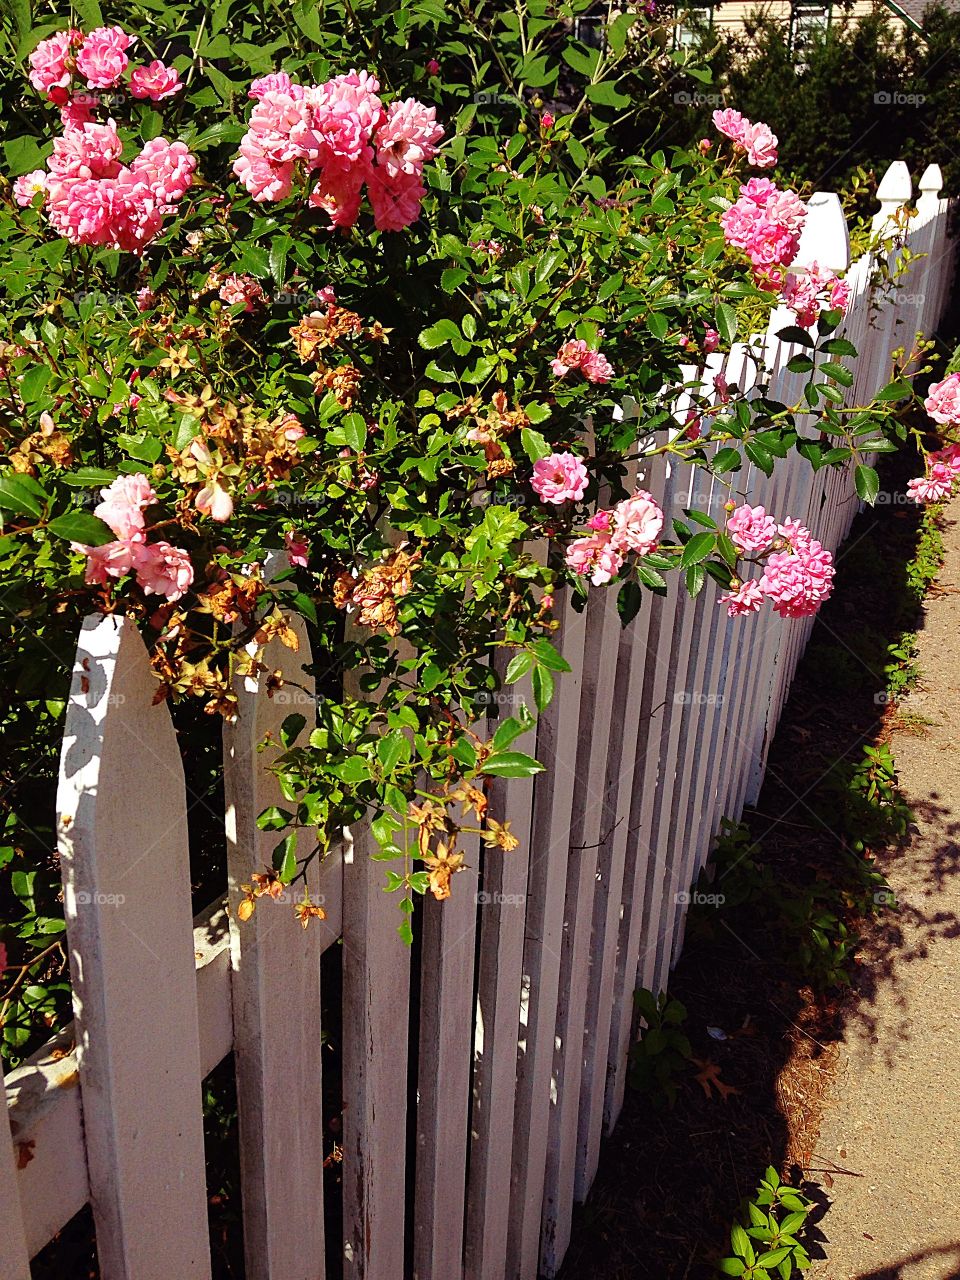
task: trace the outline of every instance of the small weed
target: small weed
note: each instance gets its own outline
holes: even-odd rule
[[[635,1006],[646,1025],[631,1051],[629,1067],[629,1084],[638,1091],[648,1096],[656,1106],[673,1106],[677,1095],[677,1077],[687,1070],[692,1051],[688,1038],[681,1028],[687,1017],[686,1006],[662,992],[656,998],[649,989],[641,988],[634,993]]]
[[[718,1265],[721,1275],[742,1277],[746,1280],[759,1280],[772,1274],[787,1280],[797,1272],[805,1270],[811,1265],[810,1258],[799,1237],[814,1206],[812,1201],[795,1188],[781,1182],[775,1170],[771,1166],[766,1171],[752,1200],[745,1202],[742,1214],[743,1225],[735,1223],[731,1230],[731,1245],[733,1256],[724,1258]]]

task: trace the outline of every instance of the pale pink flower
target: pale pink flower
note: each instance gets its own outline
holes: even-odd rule
[[[194,571],[188,554],[185,550],[162,541],[151,544],[135,544],[133,548],[134,568],[138,579],[145,593],[162,595],[172,602],[182,597],[194,580]]]
[[[436,154],[436,147],[443,135],[443,129],[436,121],[436,111],[412,98],[390,104],[386,116],[375,137],[377,161],[391,178],[402,173],[419,177],[425,164]]]
[[[945,463],[937,462],[932,465],[926,476],[909,480],[907,488],[909,497],[914,501],[919,503],[940,502],[950,496],[958,474]]]
[[[767,514],[763,506],[742,505],[728,516],[726,529],[735,547],[740,553],[761,552],[767,549],[777,533],[777,522]]]
[[[720,216],[726,242],[745,251],[755,267],[764,273],[792,262],[799,247],[799,237],[806,215],[806,208],[794,192],[780,190],[766,178],[753,178],[741,186],[739,199]]]
[[[561,452],[538,460],[534,463],[531,486],[543,502],[558,506],[569,501],[579,501],[583,496],[589,480],[588,472],[580,458],[569,452]]]
[[[758,168],[767,168],[776,165],[778,139],[764,122],[752,124],[745,122],[738,141],[746,149],[748,162]]]
[[[255,100],[259,100],[267,93],[275,92],[293,95],[294,86],[290,76],[285,71],[278,71],[254,80],[248,91],[248,97]]]
[[[849,305],[851,294],[849,281],[835,277],[830,285],[829,298],[829,309],[834,310],[838,309],[845,313]]]
[[[736,142],[740,141],[744,127],[747,123],[741,113],[731,108],[720,110],[714,110],[712,117],[714,126],[720,133]]]
[[[122,577],[132,571],[135,543],[121,540],[94,547],[71,543],[73,550],[82,552],[86,555],[85,580],[88,585],[104,585],[108,580]]]
[[[219,298],[229,305],[236,305],[243,304],[245,311],[250,312],[254,310],[256,305],[264,301],[264,292],[258,281],[251,276],[233,273],[224,278],[219,290]]]
[[[590,351],[585,340],[575,339],[566,341],[559,350],[556,357],[551,361],[553,375],[559,378],[565,377],[570,370],[581,368],[584,360]]]
[[[130,91],[133,97],[140,99],[147,98],[153,101],[159,101],[175,95],[184,87],[175,68],[167,67],[161,60],[153,60],[149,64],[133,69],[130,80]]]
[[[634,552],[645,556],[654,550],[663,528],[664,516],[662,509],[650,493],[639,489],[629,498],[618,503],[613,511],[613,540],[618,550]]]
[[[30,68],[29,79],[34,88],[53,97],[56,90],[63,91],[57,96],[61,102],[66,100],[66,91],[71,81],[71,73],[66,64],[72,56],[74,48],[82,38],[82,32],[72,27],[58,32],[39,43],[28,58]]]
[[[718,604],[727,608],[728,616],[735,617],[757,612],[761,607],[763,599],[763,592],[759,582],[751,580],[744,582],[737,588],[721,596],[718,600]]]
[[[760,584],[761,591],[771,600],[775,612],[782,617],[796,618],[809,616],[817,612],[820,606],[831,594],[834,574],[832,555],[822,547],[818,540],[814,539],[794,553],[778,552],[771,555],[766,562]]]
[[[204,486],[197,494],[195,500],[195,508],[202,514],[207,515],[216,522],[224,523],[233,515],[234,505],[233,499],[227,489],[226,490],[215,477],[208,480]]]
[[[183,196],[192,183],[197,161],[184,142],[178,141],[171,143],[161,136],[147,142],[140,154],[131,162],[130,169],[137,179],[147,184],[149,196],[160,205],[170,206],[176,204]]]
[[[708,354],[712,353],[718,349],[720,341],[720,336],[717,330],[708,326],[705,331],[703,347],[705,352]]]
[[[930,386],[924,405],[929,416],[938,424],[960,423],[960,372],[955,372],[940,382]]]
[[[368,176],[368,193],[374,216],[374,224],[379,231],[399,231],[415,222],[420,216],[422,201],[427,191],[416,174],[402,173],[393,178],[385,178],[378,166]]]
[[[111,119],[104,124],[89,122],[80,127],[67,129],[63,135],[53,140],[53,151],[47,161],[49,173],[57,178],[84,178],[115,177],[120,171],[119,158],[124,147],[118,134],[115,122]]]
[[[307,539],[296,530],[287,530],[285,537],[285,546],[289,563],[293,567],[301,567],[305,568],[309,565],[310,545]]]
[[[941,450],[929,453],[928,457],[931,464],[943,464],[956,478],[960,478],[960,443],[949,443]]]
[[[47,176],[44,170],[36,170],[28,174],[22,175],[15,180],[13,188],[16,201],[20,207],[27,207],[32,203],[36,195],[46,191]]]
[[[798,551],[810,546],[814,535],[797,519],[788,517],[777,526],[777,532],[793,549]]]
[[[582,576],[589,576],[592,583],[598,586],[608,582],[619,573],[623,563],[623,555],[617,548],[609,534],[601,531],[584,538],[577,539],[568,546],[565,557],[566,564],[574,572]]]
[[[119,81],[128,64],[126,51],[132,40],[119,26],[96,28],[85,37],[76,58],[77,69],[90,87],[103,88],[111,87]]]
[[[600,351],[590,350],[581,365],[581,371],[590,383],[607,383],[614,375],[614,370],[607,358]]]
[[[143,509],[157,502],[157,496],[144,473],[120,475],[110,486],[101,490],[102,501],[95,507],[94,514],[110,527],[120,541],[128,541],[142,536],[144,528]]]
[[[157,294],[150,288],[145,286],[138,290],[136,294],[136,306],[139,311],[144,312],[153,308],[157,301]]]

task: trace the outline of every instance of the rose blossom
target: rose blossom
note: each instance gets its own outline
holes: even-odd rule
[[[86,78],[89,87],[100,88],[110,88],[118,82],[127,66],[128,60],[125,50],[130,46],[131,38],[119,26],[96,28],[85,37],[76,58],[77,71]]]
[[[643,556],[654,550],[663,527],[664,519],[663,511],[650,493],[639,489],[629,498],[618,503],[613,511],[613,540],[618,550],[623,551],[629,550]]]
[[[929,416],[937,423],[944,424],[960,422],[960,372],[955,372],[940,382],[930,386],[924,405]]]
[[[752,580],[744,582],[737,588],[722,596],[718,600],[719,605],[726,606],[729,618],[760,611],[764,596],[759,582]]]
[[[133,544],[134,568],[138,579],[145,593],[162,595],[172,602],[179,599],[191,585],[194,577],[193,568],[187,551],[162,541],[151,544]]]
[[[435,108],[426,106],[411,97],[403,101],[392,103],[387,109],[385,118],[375,137],[377,160],[378,165],[383,167],[388,177],[395,178],[401,173],[419,176],[425,163],[432,159],[436,152],[436,146],[443,134],[443,127],[437,124]]]
[[[66,100],[66,90],[71,82],[71,71],[67,69],[66,62],[71,56],[73,48],[82,38],[82,32],[73,28],[68,28],[41,41],[29,56],[30,73],[29,78],[34,88],[52,98],[58,97],[61,102]]]
[[[927,475],[910,480],[907,487],[909,496],[913,501],[921,503],[942,501],[950,496],[958,474],[943,462],[936,462],[931,467]]]
[[[222,523],[230,519],[234,509],[233,499],[228,491],[221,485],[217,479],[213,477],[197,494],[195,500],[195,507],[201,514],[205,514],[215,521]]]
[[[307,567],[309,561],[310,545],[307,539],[296,530],[292,529],[285,532],[285,546],[289,563],[293,567]]]
[[[715,110],[712,116],[713,124],[720,133],[734,141],[739,142],[743,132],[745,121],[741,113],[731,108],[721,110]]]
[[[42,170],[36,170],[28,174],[22,175],[14,181],[14,194],[17,204],[21,207],[26,207],[30,205],[37,194],[46,191],[47,174]]]
[[[717,330],[711,327],[706,327],[703,345],[705,353],[710,354],[717,350],[720,340],[720,336]]]
[[[136,305],[138,310],[142,312],[152,309],[155,305],[157,300],[157,294],[150,288],[145,286],[138,290],[136,294]]]
[[[551,363],[551,368],[555,377],[562,378],[572,369],[579,369],[588,380],[595,383],[608,382],[614,375],[614,371],[608,360],[597,350],[588,346],[584,340],[574,339],[564,343]]]
[[[760,585],[763,594],[771,599],[774,611],[782,617],[791,618],[805,617],[816,613],[822,603],[829,598],[835,573],[832,555],[814,538],[794,552],[776,552],[767,559]]]
[[[254,310],[256,305],[264,300],[264,292],[258,281],[250,276],[233,273],[224,278],[219,290],[219,298],[230,305],[236,305],[243,304],[245,311],[250,312]]]
[[[593,585],[599,586],[609,581],[619,573],[623,563],[623,556],[615,544],[610,534],[600,531],[588,537],[577,539],[569,545],[566,552],[565,561],[568,567],[581,576],[589,576]]]
[[[134,69],[130,79],[130,91],[133,97],[140,99],[147,98],[153,101],[159,101],[174,95],[183,88],[177,69],[165,66],[161,60],[154,60],[148,64]]]
[[[120,541],[129,541],[143,536],[144,522],[143,509],[157,502],[157,496],[143,472],[119,476],[109,487],[100,490],[102,500],[94,509],[94,515],[110,527]]]
[[[736,549],[741,553],[766,550],[777,533],[777,522],[767,514],[763,506],[752,507],[743,504],[728,516],[726,529]]]
[[[102,585],[112,578],[120,578],[132,570],[135,543],[121,540],[112,542],[95,547],[72,543],[72,548],[76,551],[81,551],[86,555],[85,582],[89,585]]]
[[[740,144],[746,149],[748,162],[758,168],[767,168],[776,165],[778,139],[764,122],[753,124],[745,123],[739,139]]]
[[[577,456],[569,452],[562,452],[539,459],[534,465],[530,484],[542,502],[557,505],[570,501],[578,501],[583,497],[589,478],[586,468]]]

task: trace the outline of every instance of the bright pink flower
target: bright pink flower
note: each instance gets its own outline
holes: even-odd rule
[[[419,218],[426,190],[417,174],[400,173],[394,178],[386,178],[378,166],[370,172],[368,179],[368,193],[374,216],[374,224],[379,231],[399,231],[410,225]]]
[[[329,215],[331,227],[349,228],[354,225],[359,216],[362,198],[363,187],[368,171],[358,165],[351,168],[340,169],[328,166],[321,181],[317,183],[310,195],[310,203],[323,209]],[[384,196],[384,209],[389,199]],[[419,214],[419,202],[416,209]]]
[[[766,123],[749,124],[745,123],[738,142],[746,149],[748,162],[758,168],[767,168],[776,165],[778,140]]]
[[[817,540],[811,539],[809,543],[795,552],[778,552],[771,555],[766,561],[760,587],[764,594],[771,599],[774,611],[782,617],[796,618],[809,616],[817,612],[820,606],[830,595],[835,574],[832,556]]]
[[[838,309],[845,313],[849,305],[851,294],[851,290],[848,281],[844,279],[834,278],[830,285],[829,300],[829,309],[834,310]]]
[[[930,386],[924,406],[929,416],[938,424],[960,423],[960,372],[955,372],[940,382]]]
[[[183,88],[177,69],[166,66],[161,60],[153,60],[147,65],[135,68],[130,77],[130,90],[133,97],[140,99],[147,98],[153,101],[159,101],[174,95]]]
[[[131,38],[119,26],[97,28],[86,36],[76,58],[77,69],[86,80],[89,87],[104,88],[112,87],[119,81],[128,64],[128,59],[125,51],[131,43]]]
[[[560,505],[568,501],[579,501],[583,496],[589,480],[588,472],[580,458],[569,452],[552,454],[535,462],[530,484],[542,502],[554,505]]]
[[[717,350],[720,342],[720,336],[717,330],[708,326],[705,331],[703,347],[705,352],[709,354]]]
[[[147,142],[140,154],[131,162],[130,171],[147,184],[150,197],[160,205],[169,206],[178,203],[192,183],[197,161],[183,142],[177,141],[170,143],[161,136]]]
[[[145,524],[143,513],[145,508],[157,502],[157,496],[144,473],[120,475],[110,486],[101,490],[102,501],[94,508],[94,515],[108,525],[120,541],[129,541],[142,536]]]
[[[292,190],[294,171],[294,161],[274,162],[267,157],[249,133],[240,144],[240,153],[233,164],[233,172],[256,202],[274,201],[287,198]]]
[[[707,138],[702,138],[698,144],[698,149],[702,155],[707,155],[712,148],[713,144],[711,140]]]
[[[718,404],[728,404],[731,398],[729,385],[725,377],[722,373],[717,373],[713,379],[713,386]]]
[[[37,170],[28,174],[22,175],[15,180],[13,187],[15,200],[20,207],[26,207],[31,204],[37,194],[46,192],[47,176],[43,170]]]
[[[617,548],[610,535],[601,531],[587,537],[575,540],[568,546],[565,557],[566,564],[574,572],[582,576],[589,576],[593,584],[598,586],[608,582],[619,573],[623,563],[623,555]]]
[[[727,608],[728,616],[735,617],[757,612],[761,607],[763,599],[763,593],[759,582],[752,580],[741,583],[740,587],[718,598],[718,604]]]
[[[941,450],[932,452],[928,455],[930,464],[940,464],[946,467],[956,478],[960,478],[960,443],[949,443]]]
[[[0,941],[0,975],[8,967],[8,955],[6,945]]]
[[[792,549],[799,551],[810,546],[813,540],[813,534],[800,521],[793,518],[787,518],[777,526],[777,533],[788,542]]]
[[[720,216],[726,242],[745,251],[756,268],[768,273],[771,268],[787,265],[793,260],[799,247],[799,234],[806,216],[806,208],[793,191],[781,191],[766,178],[753,178],[740,187],[740,198]]]
[[[376,133],[375,141],[378,165],[382,166],[390,177],[395,177],[402,173],[419,177],[425,164],[431,160],[436,153],[437,144],[443,135],[443,129],[436,121],[436,111],[412,98],[390,104],[387,110],[385,120]]]
[[[850,292],[848,282],[840,280],[831,270],[821,269],[815,261],[800,274],[791,273],[786,276],[781,292],[784,305],[789,306],[796,314],[799,324],[809,327],[816,323],[821,311],[837,309],[844,311],[849,301]]]
[[[601,531],[606,532],[610,531],[612,525],[613,513],[607,510],[599,510],[586,522],[587,527],[595,531]]]
[[[603,383],[609,381],[614,375],[614,371],[608,360],[597,350],[589,347],[584,340],[574,339],[564,343],[551,363],[551,368],[555,377],[562,378],[572,369],[579,369],[588,380],[595,383]]]
[[[137,577],[145,593],[162,595],[172,602],[181,598],[193,582],[194,576],[193,568],[187,552],[167,542],[158,542],[151,544],[135,544],[133,549],[134,555],[134,566]]]
[[[438,75],[441,69],[440,63],[434,58],[427,60],[426,69],[429,75],[433,76]]]
[[[726,530],[737,550],[742,554],[765,551],[777,533],[777,522],[767,514],[763,506],[742,505],[728,516]]]
[[[88,585],[103,585],[110,579],[117,579],[132,571],[135,543],[121,540],[94,547],[72,544],[73,550],[85,552],[87,559],[85,570],[85,580]]]
[[[543,112],[540,121],[541,129],[545,132],[551,130],[555,122],[554,116],[549,112]]]
[[[113,119],[104,124],[89,122],[77,128],[68,128],[63,135],[54,139],[52,153],[47,161],[50,174],[60,178],[113,178],[119,173],[121,166],[119,160],[123,146]]]
[[[736,142],[740,141],[746,121],[741,113],[731,108],[721,110],[714,110],[712,117],[714,126],[720,133]]]
[[[289,75],[283,71],[278,71],[254,80],[248,91],[248,98],[258,100],[268,93],[276,92],[293,96],[294,86]]]
[[[86,92],[77,92],[72,95],[60,106],[60,114],[61,122],[65,129],[80,128],[94,120],[94,109],[100,104],[98,95]]]
[[[52,97],[54,90],[66,91],[71,81],[71,72],[67,66],[68,60],[72,59],[74,48],[82,38],[82,32],[72,27],[58,32],[39,43],[29,56],[30,73],[28,78],[35,89]],[[59,99],[65,101],[65,92]]]
[[[219,290],[219,298],[229,305],[238,305],[242,303],[247,312],[253,311],[256,305],[264,301],[264,292],[258,281],[250,276],[233,273],[224,278]]]
[[[296,530],[288,530],[285,535],[285,546],[289,563],[293,567],[308,567],[310,552],[310,545],[306,538]]]
[[[631,551],[645,556],[654,550],[663,528],[664,516],[662,509],[650,493],[638,489],[631,497],[618,503],[613,511],[613,541],[620,552]]]
[[[202,514],[208,515],[214,521],[222,523],[230,519],[233,513],[234,505],[233,499],[230,494],[219,482],[216,478],[212,478],[197,494],[195,500],[195,508]]]
[[[155,305],[157,300],[157,296],[153,290],[148,287],[144,287],[137,291],[136,298],[136,305],[138,310],[142,312],[152,309]]]
[[[922,503],[943,501],[951,495],[958,473],[944,462],[936,462],[931,466],[927,475],[910,480],[907,487],[909,496],[914,502]]]

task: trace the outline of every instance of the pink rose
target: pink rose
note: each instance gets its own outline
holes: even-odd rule
[[[130,80],[130,90],[133,97],[140,99],[147,98],[153,101],[159,101],[174,95],[183,88],[177,69],[167,66],[159,60],[153,60],[149,64],[133,69]]]
[[[187,552],[166,542],[159,542],[151,544],[135,544],[133,548],[135,572],[145,593],[162,595],[171,601],[177,600],[188,590],[194,579],[193,567]]]
[[[289,563],[293,567],[308,567],[310,548],[309,542],[297,530],[288,530],[285,535],[285,546]]]
[[[758,612],[762,605],[763,595],[759,582],[755,581],[746,581],[738,588],[718,598],[718,604],[727,607],[728,616],[733,617]]]
[[[214,478],[208,482],[197,494],[195,500],[195,507],[202,514],[208,515],[213,520],[222,523],[230,519],[233,513],[234,507],[233,499],[228,491]]]
[[[74,550],[84,552],[87,557],[85,580],[88,585],[103,585],[110,579],[117,579],[132,571],[135,543],[121,540],[94,547],[72,544]]]
[[[247,312],[253,311],[256,305],[264,301],[264,292],[258,281],[251,276],[235,274],[230,274],[224,280],[219,290],[219,298],[230,305],[238,305],[242,303]]]
[[[778,140],[766,123],[750,124],[746,123],[738,140],[740,144],[746,149],[748,162],[756,167],[767,168],[776,165]]]
[[[795,618],[810,616],[818,611],[821,604],[829,598],[835,573],[832,555],[815,539],[793,552],[776,552],[767,559],[759,586],[763,593],[771,599],[774,611],[782,617]]]
[[[582,576],[589,576],[593,585],[603,585],[618,574],[623,564],[623,556],[608,532],[596,532],[592,536],[579,539],[571,543],[566,551],[565,562],[572,571]]]
[[[943,424],[960,422],[960,371],[951,374],[941,382],[932,385],[923,404],[928,414],[936,423]]]
[[[721,110],[715,110],[712,116],[713,124],[720,133],[736,142],[740,141],[744,127],[747,123],[741,113],[731,108]]]
[[[543,502],[559,506],[568,501],[579,501],[583,496],[589,480],[587,469],[577,456],[569,452],[562,452],[539,459],[534,465],[531,486]]]
[[[957,476],[956,471],[943,462],[936,462],[931,467],[927,475],[910,480],[907,487],[909,496],[914,502],[923,503],[943,501],[951,495]]]
[[[136,305],[138,310],[142,312],[152,309],[155,305],[157,300],[157,296],[153,290],[148,287],[143,287],[136,292]]]
[[[157,497],[145,475],[140,473],[119,476],[109,487],[100,490],[102,501],[94,508],[94,515],[106,523],[122,542],[142,537],[145,525],[143,510],[157,501]]]
[[[387,109],[385,118],[375,136],[377,164],[385,169],[387,175],[393,179],[402,173],[419,177],[425,164],[435,156],[437,144],[443,135],[443,129],[436,121],[436,110],[411,98],[391,104]]]
[[[737,551],[744,554],[751,552],[760,552],[766,550],[777,533],[777,522],[767,514],[763,506],[752,507],[743,504],[728,516],[726,529]]]
[[[32,203],[36,195],[45,192],[47,180],[46,172],[42,170],[36,170],[28,174],[18,177],[14,183],[14,196],[18,205],[22,207],[27,207]]]
[[[709,354],[717,350],[719,346],[720,338],[718,331],[711,327],[706,327],[703,346],[706,353]]]
[[[129,61],[125,52],[132,40],[119,26],[97,28],[86,36],[76,58],[77,69],[85,78],[89,87],[102,88],[112,87],[120,80]]]
[[[632,551],[640,555],[646,555],[653,551],[663,528],[664,516],[662,509],[650,493],[639,489],[633,496],[617,504],[613,512],[613,539],[619,551]]]
[[[71,82],[71,73],[66,64],[72,56],[74,47],[82,38],[82,33],[73,27],[56,33],[39,43],[29,56],[30,73],[29,78],[34,88],[54,98],[54,90],[66,91]],[[63,92],[59,99],[64,102],[67,95]]]

